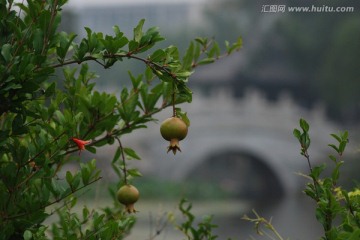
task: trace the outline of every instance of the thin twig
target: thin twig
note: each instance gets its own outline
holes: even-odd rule
[[[304,149],[303,154],[304,156],[307,160],[309,166],[310,174],[311,172],[311,177],[313,181],[316,195],[316,201],[318,202],[320,198],[320,196],[319,189],[320,185],[318,181],[313,175],[312,172],[313,174],[313,169],[311,164],[310,157],[306,149],[305,151]]]
[[[162,216],[157,220],[156,224],[156,228],[155,233],[151,235],[151,231],[150,234],[150,235],[148,240],[153,240],[162,233],[165,228],[166,228],[168,221],[164,220],[163,221],[164,217],[164,215],[167,213],[164,213],[163,216]],[[150,223],[152,223],[152,217],[150,213]],[[152,226],[152,225],[153,224],[149,225]]]
[[[119,137],[117,136],[114,138],[118,141],[120,150],[121,150],[121,154],[123,163],[123,167],[122,168],[124,175],[124,182],[127,186],[127,173],[126,162],[125,158],[124,149],[121,142]]]

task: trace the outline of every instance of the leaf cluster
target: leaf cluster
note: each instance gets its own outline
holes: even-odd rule
[[[306,185],[304,192],[307,196],[314,200],[316,204],[315,216],[323,228],[324,233],[321,239],[328,240],[352,240],[359,239],[360,235],[360,191],[356,188],[352,191],[347,191],[341,187],[338,183],[341,167],[344,162],[342,158],[348,142],[349,135],[347,131],[340,132],[337,134],[329,134],[336,142],[328,145],[335,153],[328,156],[331,161],[334,165],[328,176],[323,176],[327,167],[325,164],[323,164],[312,167],[310,159],[309,149],[311,140],[309,134],[310,126],[305,119],[300,119],[299,123],[300,129],[294,128],[293,134],[300,144],[300,153],[307,160],[309,168],[309,173],[302,175],[311,180]],[[245,215],[243,219],[254,223],[256,229],[258,234],[267,236],[272,239],[283,239],[271,222],[259,216],[254,210],[255,218],[251,218]],[[271,234],[261,229],[263,225]]]
[[[185,199],[181,199],[180,203],[179,204],[179,209],[185,218],[185,220],[179,225],[177,227],[180,231],[184,233],[185,237],[186,235],[189,240],[213,240],[217,239],[218,236],[212,233],[215,228],[218,226],[212,223],[213,216],[204,216],[202,220],[198,223],[196,225],[195,221],[195,217],[191,211],[192,211],[192,204],[190,203]]]
[[[110,164],[120,180],[118,186],[142,175],[137,169],[128,167],[128,161],[133,159],[140,160],[140,156],[134,150],[122,145],[121,139],[124,134],[129,134],[138,129],[145,128],[147,123],[154,120],[153,115],[175,104],[192,101],[192,93],[187,83],[196,66],[212,62],[206,59],[217,59],[221,56],[216,42],[201,38],[192,42],[185,54],[181,56],[176,46],[171,46],[161,49],[156,48],[156,43],[164,40],[155,26],[144,31],[144,20],[140,20],[134,28],[132,36],[126,36],[117,25],[113,27],[114,35],[108,35],[85,28],[87,35],[78,41],[77,35],[72,33],[59,32],[58,27],[61,21],[61,12],[66,0],[51,0],[45,1],[29,0],[22,2],[10,0],[0,0],[0,177],[0,239],[46,239],[50,235],[57,239],[120,239],[128,233],[136,220],[123,214],[118,203],[114,203],[114,208],[106,208],[100,211],[90,210],[85,207],[81,218],[73,209],[77,203],[76,198],[84,189],[102,179],[95,160],[83,162],[78,147],[73,141],[73,137],[89,141],[85,148],[89,152],[96,153],[97,149],[105,145],[118,144],[112,160],[100,159]],[[136,76],[129,72],[130,86],[124,85],[119,93],[100,92],[96,90],[96,74],[90,71],[87,62],[95,62],[108,69],[128,59],[144,63],[144,73]],[[241,47],[241,40],[231,45],[227,44],[226,56]],[[50,227],[43,224],[53,214],[59,215],[59,220]],[[79,169],[62,172],[63,167],[71,163]],[[186,114],[178,108],[177,113],[190,124]],[[111,192],[115,200],[115,191]],[[117,81],[125,82],[120,77]]]
[[[299,140],[301,148],[301,154],[308,160],[310,169],[309,177],[314,181],[308,183],[304,191],[306,195],[315,200],[317,205],[315,215],[317,219],[323,227],[324,231],[323,239],[329,240],[338,239],[356,239],[359,237],[360,229],[360,216],[358,213],[360,209],[359,200],[356,194],[355,197],[350,197],[349,193],[338,185],[338,180],[340,176],[340,169],[344,162],[342,159],[348,140],[348,132],[346,131],[335,134],[331,134],[331,136],[337,143],[328,145],[336,152],[328,156],[334,165],[329,176],[322,177],[322,174],[326,168],[325,164],[320,165],[312,168],[310,162],[310,157],[307,151],[310,144],[309,129],[309,125],[304,119],[300,119],[300,125],[302,132],[296,128],[294,131],[294,136]]]

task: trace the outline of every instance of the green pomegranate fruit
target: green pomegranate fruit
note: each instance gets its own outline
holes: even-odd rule
[[[134,186],[129,184],[126,184],[119,189],[117,193],[117,198],[120,203],[124,205],[125,205],[125,210],[129,213],[135,213],[136,211],[134,207],[135,201],[136,203],[139,198],[139,193],[138,189]]]
[[[162,136],[165,140],[170,141],[170,145],[168,147],[168,151],[166,152],[172,151],[174,155],[176,154],[177,150],[181,151],[179,144],[179,141],[183,140],[187,135],[188,131],[188,128],[185,122],[181,119],[177,117],[170,117],[172,118],[168,118],[163,121],[160,127],[160,132]]]

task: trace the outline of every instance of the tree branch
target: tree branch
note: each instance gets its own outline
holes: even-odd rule
[[[75,193],[96,182],[102,179],[102,177],[99,177],[95,179],[87,184],[80,187],[70,192],[61,198],[60,199],[56,199],[44,205],[39,207],[35,210],[30,212],[25,212],[14,215],[13,216],[3,217],[5,221],[7,221],[33,214],[34,213],[41,210],[46,208],[65,199],[66,198]]]

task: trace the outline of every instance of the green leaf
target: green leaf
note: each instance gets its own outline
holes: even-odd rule
[[[341,162],[337,163],[337,164],[332,173],[332,179],[335,183],[339,178],[340,172],[340,168],[343,163],[344,162]]]
[[[90,180],[91,172],[88,166],[89,165],[86,165],[82,166],[81,170],[81,174],[82,180],[84,185],[87,185],[88,184]]]
[[[8,62],[12,59],[11,49],[12,51],[12,45],[10,44],[4,44],[1,48],[1,54],[7,63]]]
[[[124,148],[124,150],[123,148],[124,152],[128,159],[132,159],[141,160],[141,159],[133,149],[129,148]]]
[[[127,169],[127,172],[130,176],[135,177],[141,177],[142,175],[138,169]]]
[[[133,40],[131,40],[128,45],[129,49],[129,52],[136,52],[138,50],[139,44],[139,43]]]
[[[35,51],[37,54],[41,53],[44,43],[44,35],[42,30],[40,29],[36,29],[33,34],[34,35],[33,42],[33,47]]]
[[[95,154],[96,154],[96,148],[91,146],[85,146],[86,150],[87,150],[92,153]]]
[[[88,217],[90,213],[89,209],[85,206],[84,207],[82,213],[83,214],[83,218],[84,220],[88,220]]]
[[[120,158],[121,154],[121,149],[119,146],[116,150],[116,151],[113,158],[112,163],[114,163]]]
[[[331,155],[329,155],[329,157],[332,161],[336,163],[337,162],[337,158],[335,156]]]
[[[154,75],[152,69],[148,66],[147,65],[145,72],[145,78],[148,83],[149,83],[154,79]]]
[[[326,218],[324,213],[322,209],[323,208],[317,207],[316,210],[315,215],[317,220],[324,226],[326,226]]]
[[[162,90],[163,88],[162,83],[160,83],[153,88],[149,94],[148,89],[148,85],[143,84],[140,90],[140,94],[143,104],[143,111],[146,113],[153,111],[157,102],[161,96],[162,94]]]
[[[342,135],[343,136],[341,136],[344,141],[348,141],[348,131],[344,131]]]
[[[76,37],[78,35],[72,34],[68,35],[67,33],[63,32],[62,31],[59,35],[60,40],[60,46],[56,49],[57,51],[58,56],[60,61],[63,61],[64,57],[65,58],[68,51],[73,41]]]
[[[218,58],[220,55],[220,48],[217,42],[214,42],[214,43],[208,54],[209,59],[210,58],[214,58],[212,57]]]
[[[56,83],[54,82],[46,89],[45,93],[45,97],[49,97],[53,95],[54,95],[56,86]]]
[[[156,50],[153,54],[150,55],[149,60],[153,62],[163,62],[166,56],[166,54],[164,50],[160,49]]]
[[[176,108],[176,115],[183,120],[188,127],[190,126],[190,121],[187,115],[187,112],[184,112],[180,109],[182,108]]]
[[[335,150],[335,151],[339,153],[339,151],[338,147],[333,144],[329,144],[327,145]]]
[[[128,89],[126,88],[124,88],[121,92],[120,98],[122,103],[125,103],[129,95]]]
[[[128,73],[130,77],[133,87],[133,89],[136,89],[137,90],[140,86],[142,82],[143,75],[141,73],[138,77],[134,77],[130,71],[128,71]]]
[[[293,135],[299,140],[300,140],[301,134],[300,130],[296,129],[293,130]]]
[[[195,44],[194,54],[193,58],[193,62],[197,62],[201,54],[201,45],[199,44]]]
[[[300,126],[303,130],[304,132],[308,132],[309,130],[309,124],[305,121],[307,120],[301,119],[300,120]]]
[[[129,96],[128,90],[126,88],[122,90],[121,97],[121,106],[119,106],[119,112],[122,119],[127,123],[131,121],[136,119],[138,116],[138,111],[135,111],[138,104],[138,95],[137,93],[133,93]]]
[[[69,185],[71,185],[73,180],[73,176],[71,172],[69,171],[67,171],[66,174],[66,180]]]
[[[200,45],[205,46],[207,45],[207,38],[206,38],[199,37],[195,38],[195,41],[199,43]]]
[[[194,56],[194,44],[195,43],[191,42],[183,58],[183,68],[184,70],[188,70],[192,69],[192,67]]]
[[[340,141],[339,148],[339,153],[342,154],[345,150],[347,143],[347,141],[342,141],[341,143]]]
[[[184,71],[176,73],[176,77],[180,78],[184,78],[186,79],[192,75],[193,73],[193,71]]]
[[[80,45],[77,46],[77,45],[74,46],[75,52],[74,59],[78,61],[83,61],[85,56],[88,51],[88,49],[89,49],[85,39],[83,39],[80,44]]]
[[[25,120],[22,114],[18,113],[14,119],[12,123],[12,130],[13,132],[17,132],[19,128],[23,127]]]
[[[344,225],[343,223],[343,229],[348,232],[353,232],[354,230],[354,228],[349,224],[345,223]]]
[[[120,37],[122,38],[116,39],[115,43],[117,50],[122,48],[123,47],[128,44],[129,40],[125,37]]]
[[[342,140],[338,135],[334,134],[330,134],[330,136],[331,136],[335,139],[340,143]]]
[[[182,83],[177,85],[178,93],[176,97],[176,103],[180,103],[185,102],[191,103],[192,101],[192,91],[188,88],[186,84]]]
[[[23,236],[24,240],[31,240],[33,237],[33,235],[31,231],[29,230],[25,230]]]
[[[9,138],[10,130],[0,130],[0,146],[2,146]]]
[[[143,35],[142,29],[145,21],[145,19],[141,19],[138,24],[134,29],[133,31],[134,35],[134,41],[138,43],[139,43]]]
[[[316,179],[318,179],[320,175],[324,170],[326,168],[326,164],[322,164],[318,166],[315,166],[310,174]]]
[[[197,65],[204,65],[209,64],[214,62],[216,60],[213,58],[205,58],[203,59],[198,62],[197,61]]]
[[[73,189],[77,189],[79,187],[80,183],[80,176],[81,178],[80,174],[76,174],[73,179],[71,186]]]
[[[116,25],[112,27],[115,34],[117,38],[118,38],[122,37],[124,33],[120,31],[120,30],[119,26]]]
[[[86,38],[87,42],[88,50],[90,52],[93,50],[94,46],[93,44],[94,40],[93,41],[94,35],[92,34],[92,30],[90,28],[86,27],[84,27],[87,33],[87,40]]]
[[[237,39],[237,42],[233,43],[230,47],[230,43],[227,41],[225,41],[225,46],[227,50],[227,53],[230,54],[234,51],[236,50],[237,51],[241,49],[243,44],[242,38],[241,37]]]
[[[71,196],[70,203],[71,208],[72,208],[76,205],[77,201],[77,198],[73,196]]]
[[[13,83],[8,83],[6,87],[1,90],[6,91],[7,91],[11,89],[21,89],[22,87],[22,85]]]

